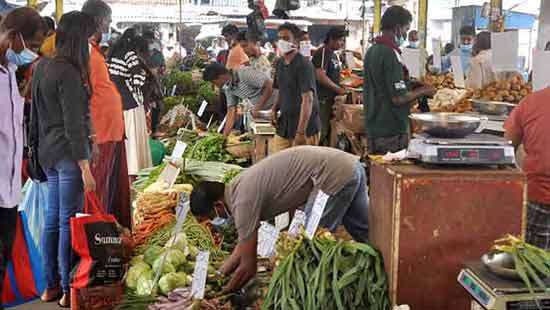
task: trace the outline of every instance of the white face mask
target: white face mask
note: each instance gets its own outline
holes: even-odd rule
[[[279,40],[278,43],[278,47],[282,54],[285,55],[295,50],[296,48],[293,43],[283,40]]]

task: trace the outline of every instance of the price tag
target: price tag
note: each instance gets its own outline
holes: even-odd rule
[[[174,185],[177,178],[180,172],[180,168],[175,167],[172,163],[168,163],[161,173],[159,177],[159,179],[165,182],[168,186],[168,188],[170,188]]]
[[[202,117],[208,104],[208,102],[204,100],[203,100],[201,105],[197,113],[198,116],[201,117]]]
[[[533,54],[533,89],[536,91],[541,90],[545,88],[550,87],[550,51],[543,51],[535,50]]]
[[[258,239],[257,252],[259,257],[266,258],[272,257],[275,253],[275,247],[277,239],[279,234],[279,230],[274,226],[266,222],[261,222],[261,225],[258,231]]]
[[[185,193],[181,192],[183,193],[179,193],[179,198],[178,203],[176,209],[176,224],[174,230],[174,235],[177,235],[181,230],[185,221],[187,215],[190,209],[190,207],[189,194]]]
[[[175,146],[171,156],[171,162],[174,162],[182,157],[187,147],[187,145],[186,143],[179,140],[178,139]]]
[[[204,299],[205,288],[207,276],[209,256],[209,251],[200,251],[197,256],[196,261],[193,277],[191,289],[191,295],[196,299]]]
[[[287,212],[284,213],[279,215],[275,217],[275,227],[280,231],[288,227],[289,223],[289,213]]]
[[[305,226],[305,217],[306,217],[304,212],[300,210],[296,210],[292,221],[289,228],[288,233],[291,236],[297,236],[300,231],[300,227]]]
[[[227,116],[225,117],[224,118],[222,122],[218,128],[217,131],[218,133],[222,132],[222,131],[224,128],[227,118]]]
[[[320,190],[319,191],[314,202],[311,213],[308,218],[306,224],[306,228],[305,232],[307,237],[311,239],[313,238],[317,229],[324,211],[327,202],[329,198],[329,196]]]
[[[172,97],[175,96],[177,88],[177,85],[174,85],[172,89],[171,94]]]
[[[464,88],[465,86],[465,82],[464,73],[462,65],[461,56],[450,56],[453,73],[454,81],[456,86],[460,88]]]

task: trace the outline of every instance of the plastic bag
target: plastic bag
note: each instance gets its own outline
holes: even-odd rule
[[[47,203],[48,191],[48,187],[46,182],[40,183],[30,180],[25,184],[25,192],[22,204],[20,206],[19,210],[24,212],[26,216],[29,229],[33,242],[38,249],[41,249],[40,245],[41,235],[44,229],[46,213],[48,205]]]

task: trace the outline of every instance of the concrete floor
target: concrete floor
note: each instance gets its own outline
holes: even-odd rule
[[[56,302],[48,303],[44,303],[37,299],[35,301],[21,305],[16,307],[8,308],[6,309],[13,310],[58,310],[63,308],[58,307]]]

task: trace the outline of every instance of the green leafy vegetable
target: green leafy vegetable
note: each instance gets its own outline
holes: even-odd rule
[[[136,289],[137,288],[138,280],[144,272],[148,272],[151,271],[151,267],[146,263],[144,261],[140,261],[130,267],[126,278],[126,286],[132,289]]]
[[[144,254],[144,258],[143,258],[146,263],[150,265],[153,265],[155,261],[164,251],[162,247],[157,245],[153,245],[146,250]]]
[[[181,272],[172,272],[162,276],[159,281],[158,285],[161,293],[166,295],[170,292],[176,288],[181,288],[185,287],[191,283],[190,279],[185,273]]]

